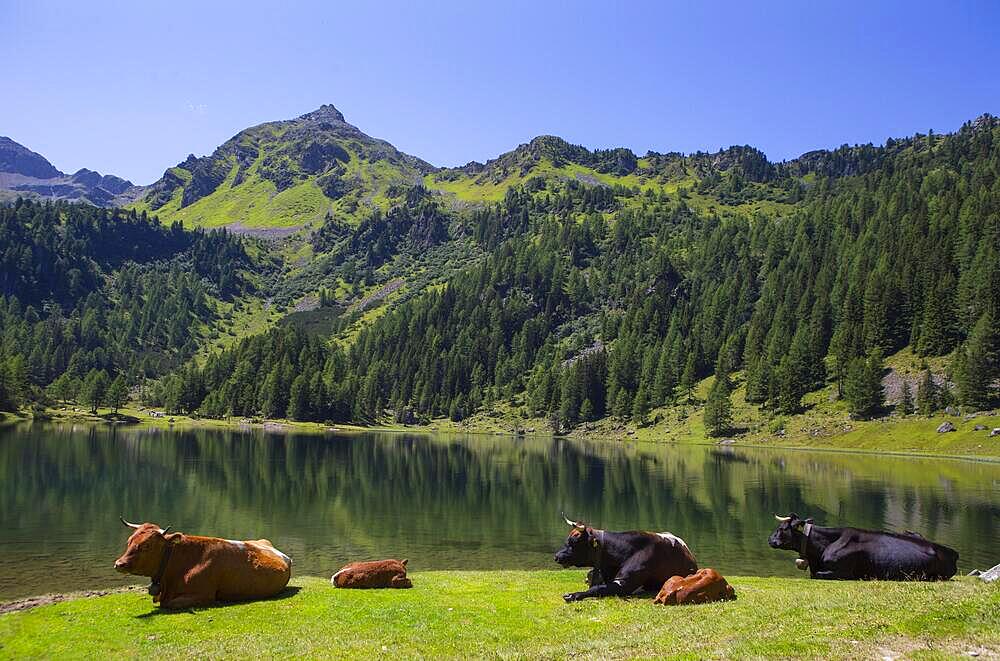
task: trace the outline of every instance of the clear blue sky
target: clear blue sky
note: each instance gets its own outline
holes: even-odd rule
[[[984,112],[1000,113],[1000,2],[830,2],[638,3],[619,10],[618,3],[462,2],[211,2],[55,2],[0,0],[0,59],[3,63],[0,132],[43,154],[65,172],[87,167],[148,184],[189,153],[206,154],[244,127],[294,116],[333,102],[352,124],[438,166],[491,158],[538,134],[551,133],[590,147],[628,146],[637,151],[691,151],[747,143],[761,148],[773,159],[789,158],[811,149],[954,128]]]

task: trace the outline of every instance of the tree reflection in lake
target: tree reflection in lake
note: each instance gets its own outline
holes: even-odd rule
[[[556,568],[551,558],[566,532],[559,510],[609,529],[645,528],[671,531],[686,539],[700,561],[725,573],[795,575],[791,556],[766,547],[775,512],[809,514],[822,524],[915,530],[960,550],[960,569],[994,564],[1000,535],[1000,465],[980,462],[835,453],[474,436],[432,436],[379,433],[324,435],[207,430],[186,431],[58,425],[30,425],[0,429],[0,599],[47,592],[102,587],[126,581],[111,568],[127,537],[117,518],[154,521],[187,532],[235,538],[266,537],[295,559],[295,573],[327,575],[350,559],[409,557],[411,569]]]

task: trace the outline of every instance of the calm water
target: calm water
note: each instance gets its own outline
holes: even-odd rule
[[[639,528],[671,531],[686,539],[701,563],[729,573],[794,576],[793,554],[770,550],[765,542],[774,525],[771,512],[809,514],[824,524],[914,530],[959,549],[961,571],[995,565],[1000,544],[1000,464],[832,453],[585,442],[480,436],[460,437],[368,433],[352,435],[289,435],[249,431],[184,431],[38,425],[0,429],[0,600],[48,592],[104,587],[129,581],[111,568],[128,535],[118,518],[154,522],[186,532],[242,539],[265,537],[294,558],[297,574],[328,575],[349,560],[389,557],[409,558],[411,569],[557,568],[551,558],[566,533],[559,510],[612,530]]]

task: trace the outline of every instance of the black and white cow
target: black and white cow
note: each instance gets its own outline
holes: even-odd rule
[[[627,596],[642,590],[656,593],[665,581],[673,576],[687,576],[697,571],[697,562],[685,542],[669,532],[656,533],[639,531],[609,532],[564,518],[572,528],[563,547],[555,555],[555,561],[564,567],[593,567],[588,576],[589,590],[563,595],[567,602],[595,597],[614,596]]]

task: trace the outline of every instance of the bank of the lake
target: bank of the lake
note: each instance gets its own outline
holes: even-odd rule
[[[669,608],[654,605],[648,598],[594,600],[575,604],[563,604],[560,594],[582,587],[583,571],[426,572],[413,574],[413,590],[354,591],[333,589],[324,578],[295,578],[281,599],[168,614],[158,611],[144,592],[132,591],[66,601],[0,616],[0,655],[11,658],[104,656],[235,657],[533,657],[727,657],[895,658],[901,655],[933,658],[1000,653],[1000,587],[968,578],[939,583],[826,582],[803,579],[730,577],[739,597],[735,602]]]
[[[1000,415],[995,411],[953,415],[944,412],[933,415],[892,415],[873,420],[850,420],[840,412],[812,408],[797,416],[784,417],[773,430],[761,423],[754,427],[747,426],[727,437],[710,437],[705,431],[698,406],[656,410],[647,424],[639,425],[609,418],[580,425],[568,433],[568,437],[593,441],[716,444],[802,449],[844,450],[883,453],[959,457],[1000,460],[1000,436],[991,436],[991,430],[1000,427]],[[446,418],[436,419],[424,424],[403,425],[386,422],[370,425],[306,422],[283,419],[248,420],[241,418],[215,419],[165,414],[161,411],[131,407],[124,408],[115,416],[102,407],[96,416],[81,407],[46,408],[45,414],[50,420],[104,424],[113,422],[175,429],[208,428],[222,429],[247,428],[295,432],[370,431],[552,436],[547,420],[518,418],[501,409],[491,414],[481,413],[461,422],[454,422]],[[7,421],[31,419],[23,414],[7,414]],[[955,431],[939,432],[939,427],[947,421]]]

